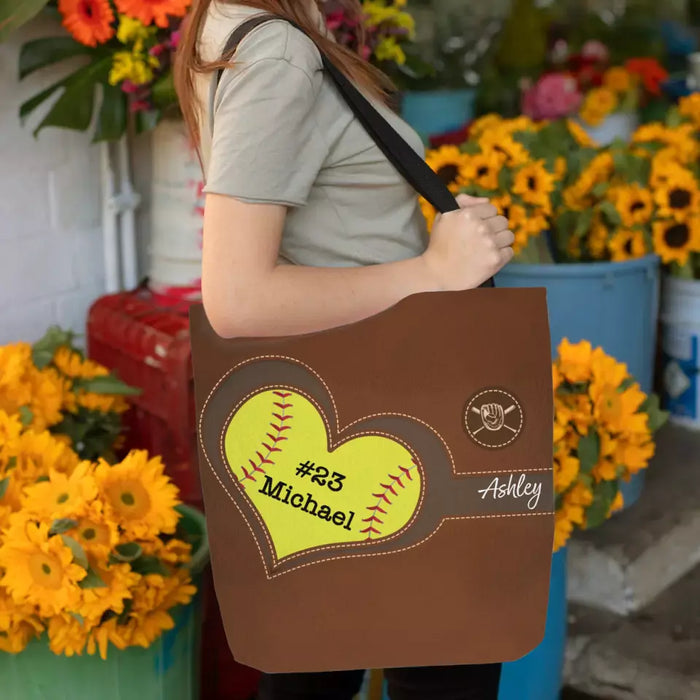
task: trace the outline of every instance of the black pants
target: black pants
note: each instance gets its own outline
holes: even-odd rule
[[[497,700],[501,668],[500,664],[485,665],[391,669],[385,670],[390,700]],[[263,675],[259,689],[258,700],[351,700],[360,691],[363,679],[363,671],[308,674],[285,674]]]

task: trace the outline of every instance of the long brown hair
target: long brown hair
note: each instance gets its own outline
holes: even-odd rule
[[[291,20],[300,26],[325,54],[351,79],[379,99],[386,100],[393,89],[390,79],[354,52],[336,43],[322,34],[312,16],[307,2],[303,0],[236,0],[229,3],[252,7]],[[202,59],[198,47],[199,38],[210,4],[219,0],[195,0],[184,23],[174,66],[174,79],[182,113],[194,145],[199,149],[199,125],[201,106],[198,101],[195,86],[195,77],[197,73],[206,74],[231,65],[226,57],[214,62],[207,62]],[[342,8],[349,17],[360,18],[361,8],[359,0],[334,0],[336,5]]]

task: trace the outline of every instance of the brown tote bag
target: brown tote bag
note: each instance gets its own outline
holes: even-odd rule
[[[225,340],[214,334],[200,305],[192,309],[191,320],[201,471],[215,586],[230,645],[238,662],[272,673],[501,662],[523,657],[541,641],[545,626],[553,536],[552,436],[553,415],[550,346],[545,293],[542,289],[483,289],[460,292],[417,294],[366,320],[326,331],[292,337]],[[422,160],[326,58],[324,66],[371,135],[404,176],[442,212],[457,208],[454,198]],[[271,17],[262,16],[243,24],[230,38],[229,54],[248,30]]]

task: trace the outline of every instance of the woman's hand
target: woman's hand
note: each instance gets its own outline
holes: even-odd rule
[[[505,217],[499,216],[496,208],[485,199],[460,195],[457,199],[461,209],[438,216],[432,231],[428,248],[422,257],[438,289],[446,291],[455,291],[476,288],[495,274],[512,260],[514,236]]]

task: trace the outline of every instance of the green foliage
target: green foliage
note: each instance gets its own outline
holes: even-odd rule
[[[34,17],[48,4],[49,0],[0,0],[0,42],[5,40],[9,35]]]
[[[600,458],[600,438],[596,430],[592,430],[586,435],[580,438],[578,449],[578,455],[580,462],[581,472],[585,474],[590,474]]]
[[[620,488],[618,481],[601,481],[595,488],[593,502],[586,511],[586,529],[592,529],[601,525],[607,520],[611,507]]]
[[[75,337],[75,334],[69,330],[64,330],[57,326],[52,326],[47,331],[43,337],[32,346],[32,360],[35,366],[39,369],[43,369],[51,363],[55,354],[59,348],[64,346],[72,348]]]
[[[53,433],[66,435],[70,438],[74,449],[81,459],[96,460],[101,457],[111,462],[115,459],[112,448],[122,431],[122,424],[120,416],[115,413],[105,413],[89,410],[80,406],[75,413],[65,413],[62,421],[51,429]]]

